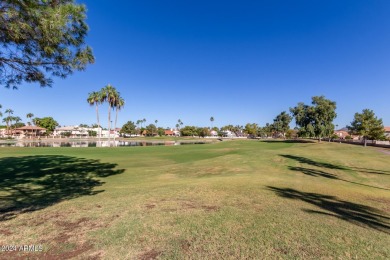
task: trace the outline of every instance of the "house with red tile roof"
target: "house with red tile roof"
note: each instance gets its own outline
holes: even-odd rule
[[[386,137],[390,137],[390,127],[384,127],[385,131],[385,135]]]

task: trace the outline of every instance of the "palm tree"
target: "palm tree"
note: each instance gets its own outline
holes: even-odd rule
[[[32,119],[30,118],[34,117],[34,114],[30,113],[29,112],[26,116],[27,120]],[[26,123],[29,125],[31,125],[31,122],[29,121]]]
[[[113,109],[115,105],[117,94],[117,92],[115,88],[109,84],[108,85],[104,87],[101,91],[103,98],[101,99],[108,103],[108,129],[109,133],[108,137],[108,141],[110,141],[111,125],[111,109]]]
[[[6,108],[5,113],[8,113],[8,117],[4,119],[7,119],[2,121],[5,121],[7,124],[7,132],[9,136],[9,123],[11,120],[11,113],[12,115],[14,111],[11,109],[7,109]]]
[[[116,111],[115,123],[114,128],[116,132],[117,119],[118,115],[118,111],[122,109],[125,104],[125,100],[121,97],[120,98],[120,93],[118,92],[117,94],[118,96],[116,100],[116,101],[115,107]],[[115,140],[115,135],[114,137],[114,142]]]
[[[212,117],[214,116],[210,117],[211,125],[211,130],[213,127],[214,117]]]
[[[1,111],[0,112],[0,117],[3,117],[3,115]],[[0,108],[1,110],[2,106],[0,103]]]
[[[144,118],[143,117],[142,123],[144,123],[145,124],[145,128],[146,128],[146,121],[148,121]],[[142,136],[142,133],[141,134]]]
[[[139,131],[140,129],[139,124],[141,124],[141,120],[137,120],[136,122],[136,126],[137,124]]]
[[[102,93],[100,92],[94,92],[96,91],[89,93],[89,95],[87,99],[87,101],[91,106],[95,105],[96,111],[97,120],[98,128],[98,134],[99,142],[101,137],[100,123],[98,109],[98,105],[101,104],[102,100]]]

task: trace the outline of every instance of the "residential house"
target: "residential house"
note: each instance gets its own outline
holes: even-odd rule
[[[384,127],[385,131],[385,136],[388,138],[390,138],[390,127]]]
[[[350,135],[347,131],[343,130],[338,130],[334,131],[334,134],[337,135],[340,139],[344,139],[347,137],[345,136],[350,136]]]
[[[210,136],[213,137],[218,137],[218,132],[214,130],[211,130],[210,132]]]
[[[180,136],[180,131],[179,131],[175,129],[168,129],[164,130],[164,135],[167,136]]]
[[[46,131],[46,129],[41,127],[35,126],[22,126],[24,127],[17,128],[12,130],[12,135],[16,137],[23,138],[32,138],[43,135]]]
[[[89,132],[94,130],[97,134],[98,137],[100,131],[100,133],[102,138],[108,138],[109,136],[110,135],[110,137],[117,137],[118,135],[117,129],[113,130],[112,129],[110,134],[108,130],[103,130],[100,128],[83,127],[79,127],[78,125],[74,126],[67,126],[59,127],[54,130],[53,135],[54,137],[69,136],[69,138],[88,138],[89,136]]]
[[[228,137],[230,138],[237,137],[235,133],[229,130],[223,130],[225,131],[221,131],[223,137]]]

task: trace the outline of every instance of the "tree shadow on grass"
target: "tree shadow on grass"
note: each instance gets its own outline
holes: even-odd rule
[[[12,157],[0,158],[0,221],[11,219],[24,212],[39,210],[58,202],[75,198],[86,195],[94,195],[103,191],[98,191],[94,190],[95,187],[100,186],[104,183],[100,178],[122,173],[124,169],[115,169],[118,164],[106,163],[102,163],[98,160],[87,159],[75,157],[56,155],[44,155],[38,156]]]
[[[311,159],[299,156],[290,155],[282,154],[280,156],[297,161],[301,163],[310,165],[318,167],[331,169],[344,170],[352,170],[366,173],[370,174],[389,175],[390,175],[390,171],[372,169],[359,167],[346,167],[329,163],[327,163],[315,161]]]
[[[368,187],[378,189],[386,190],[390,190],[390,189],[371,185],[367,184],[360,183],[344,179],[339,177],[338,175],[324,171],[323,170],[304,167],[298,167],[288,166],[289,170],[294,171],[302,172],[303,174],[315,177],[323,177],[325,178],[337,180],[354,184]],[[280,155],[283,157],[295,160],[302,164],[306,164],[320,168],[332,169],[341,170],[351,170],[351,168],[348,168],[328,163],[321,162],[317,162],[308,158],[290,155]]]
[[[285,143],[316,143],[319,142],[315,140],[301,139],[289,139],[285,140],[277,139],[270,140],[264,139],[260,139],[261,142],[270,143],[278,143],[276,142]]]
[[[319,162],[312,160],[308,158],[286,154],[285,154],[280,155],[280,156],[297,161],[301,163],[310,165],[323,168],[334,169],[343,170],[347,170],[347,168],[345,167],[329,163]]]
[[[316,206],[325,211],[319,211],[306,209],[302,209],[306,212],[336,217],[354,224],[368,228],[370,228],[390,234],[390,217],[383,212],[375,208],[368,206],[338,199],[337,197],[315,193],[303,192],[294,189],[286,188],[280,188],[269,186],[267,186],[268,189],[276,193],[278,196],[291,199],[300,200]]]

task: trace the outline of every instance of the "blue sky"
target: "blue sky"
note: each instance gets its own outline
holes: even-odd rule
[[[334,123],[341,127],[350,123],[355,112],[360,112],[365,108],[373,109],[377,116],[383,119],[385,125],[390,126],[390,15],[390,0],[366,1],[362,0],[328,1],[280,1],[274,0],[260,1],[178,1],[118,1],[88,0],[77,2],[86,4],[88,9],[88,23],[90,30],[87,41],[94,51],[96,62],[83,72],[78,72],[64,80],[57,78],[52,88],[40,88],[36,85],[24,84],[17,90],[0,88],[0,102],[4,109],[11,108],[25,120],[25,115],[30,112],[39,117],[52,116],[62,125],[91,124],[96,122],[95,110],[86,103],[87,93],[97,90],[110,83],[118,89],[126,101],[126,105],[119,115],[118,126],[129,120],[146,118],[148,124],[157,120],[159,126],[174,127],[179,118],[187,125],[209,126],[211,115],[215,118],[214,125],[257,123],[261,125],[272,121],[275,116],[300,102],[310,103],[312,96],[323,95],[337,102],[337,118]],[[107,106],[101,108],[101,119],[103,126],[107,125]]]

